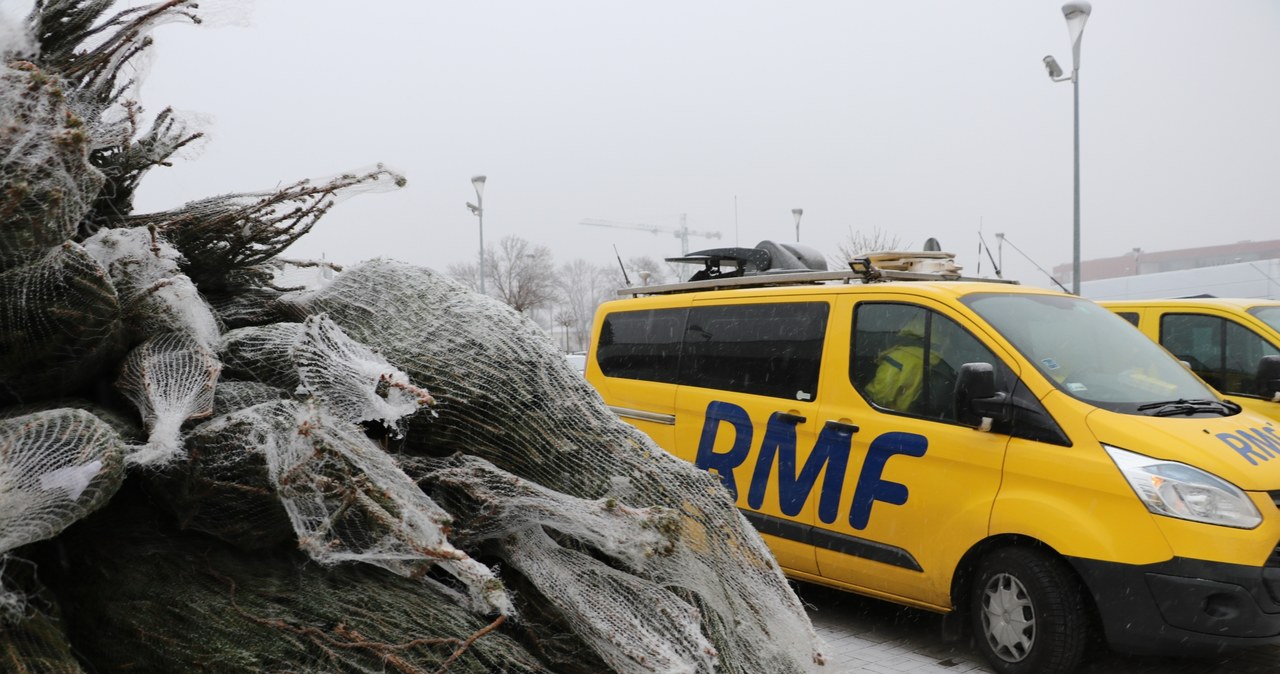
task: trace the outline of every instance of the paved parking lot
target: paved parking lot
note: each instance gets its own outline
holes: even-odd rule
[[[942,641],[940,616],[825,588],[801,583],[796,585],[797,592],[809,608],[809,614],[818,633],[826,643],[827,673],[833,674],[875,673],[954,674],[991,672],[978,652],[965,642],[949,643]],[[1131,657],[1101,652],[1081,670],[1081,674],[1270,674],[1280,671],[1280,645],[1234,652],[1210,659]]]

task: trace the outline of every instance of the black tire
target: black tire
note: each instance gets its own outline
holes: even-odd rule
[[[1007,547],[992,551],[981,560],[970,594],[970,614],[974,640],[995,671],[1004,674],[1065,674],[1075,671],[1083,660],[1092,629],[1092,617],[1080,581],[1062,561],[1048,553],[1032,548]]]

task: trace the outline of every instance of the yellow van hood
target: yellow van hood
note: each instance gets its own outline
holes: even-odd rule
[[[1086,418],[1090,430],[1100,442],[1151,457],[1180,462],[1205,470],[1226,480],[1247,491],[1263,491],[1280,489],[1280,428],[1269,418],[1247,410],[1230,417],[1151,417],[1117,413],[1095,408]]]

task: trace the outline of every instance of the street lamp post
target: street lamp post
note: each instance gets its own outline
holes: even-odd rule
[[[1083,30],[1091,12],[1091,5],[1087,2],[1067,2],[1062,8],[1072,42],[1072,71],[1070,76],[1063,76],[1063,72],[1053,56],[1046,56],[1043,60],[1052,80],[1058,82],[1070,80],[1073,84],[1074,100],[1074,186],[1073,209],[1074,214],[1073,245],[1072,294],[1080,295],[1080,173],[1079,148],[1079,84],[1080,48]]]
[[[486,294],[485,283],[485,267],[483,237],[483,191],[486,180],[486,175],[475,175],[471,180],[477,195],[477,204],[467,203],[467,207],[478,217],[479,227],[479,270],[480,290],[481,294]]]
[[[794,218],[796,231],[796,242],[800,242],[800,223],[803,213],[803,209],[799,208],[795,208],[791,211]]]

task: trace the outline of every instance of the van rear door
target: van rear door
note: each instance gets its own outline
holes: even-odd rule
[[[813,453],[818,431],[818,385],[831,300],[809,296],[796,300],[748,298],[732,302],[695,302],[690,309],[684,334],[675,409],[676,454],[719,476],[745,514],[765,538],[784,570],[812,575],[818,570],[809,540],[825,462]]]

